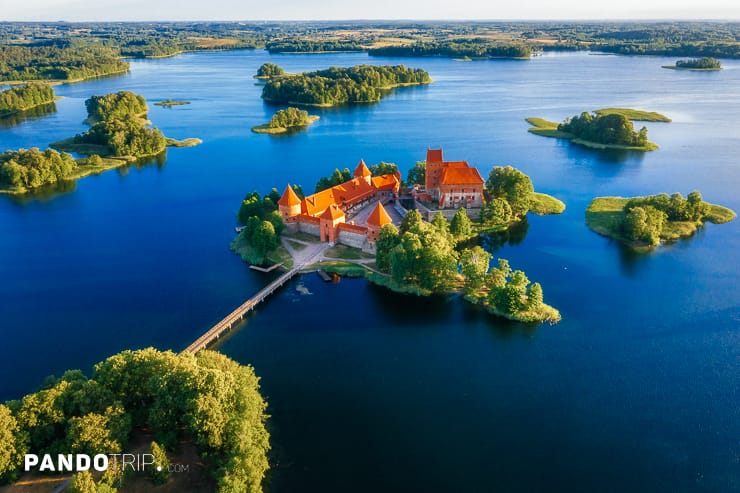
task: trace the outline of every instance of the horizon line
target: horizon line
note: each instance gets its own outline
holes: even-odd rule
[[[320,22],[324,23],[339,22],[365,23],[378,22],[461,22],[484,23],[519,22],[525,23],[540,22],[581,22],[585,23],[600,22],[687,22],[691,23],[704,22],[731,23],[740,23],[740,17],[728,19],[708,18],[668,18],[615,17],[611,18],[518,18],[484,19],[449,18],[364,18],[328,19],[192,19],[166,20],[162,19],[134,20],[119,19],[115,20],[66,20],[62,19],[52,20],[47,19],[41,20],[0,20],[0,24],[26,23],[137,23],[158,22],[163,23],[194,22],[213,23],[217,22],[238,23],[297,23]]]

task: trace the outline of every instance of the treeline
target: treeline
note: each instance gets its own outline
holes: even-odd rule
[[[267,100],[279,103],[289,103],[327,106],[350,103],[374,102],[380,100],[386,89],[399,85],[431,83],[430,75],[425,70],[408,68],[402,65],[387,66],[358,65],[347,68],[334,67],[324,70],[270,79],[263,88],[262,97]]]
[[[703,57],[703,58],[683,60],[678,60],[675,65],[678,68],[705,69],[717,70],[721,68],[721,64],[719,60],[711,57]]]
[[[5,152],[0,155],[0,188],[19,188],[30,189],[39,187],[46,184],[51,184],[69,177],[78,169],[78,165],[69,153],[60,153],[52,149],[41,151],[36,148],[27,150],[23,149]]]
[[[345,51],[364,51],[365,49],[362,44],[356,41],[352,41],[335,39],[314,39],[301,38],[297,39],[287,39],[268,41],[265,45],[266,50],[271,54],[278,53],[294,52],[301,53],[330,52]]]
[[[104,121],[116,119],[123,119],[132,118],[146,113],[148,108],[144,97],[129,91],[121,91],[102,96],[93,96],[85,101],[85,105],[90,119],[96,121]]]
[[[643,242],[653,246],[659,244],[663,228],[667,221],[703,221],[710,210],[709,205],[703,201],[701,194],[697,191],[693,191],[685,198],[679,193],[675,193],[670,196],[666,194],[634,198],[629,200],[624,207],[624,215],[619,226],[627,239]]]
[[[644,146],[648,145],[647,128],[643,126],[639,131],[634,131],[634,125],[626,116],[614,113],[601,115],[584,112],[558,124],[557,130],[569,133],[580,139],[607,145]]]
[[[731,43],[721,42],[691,43],[670,44],[658,43],[644,43],[622,42],[620,43],[610,43],[593,45],[589,48],[593,50],[628,55],[651,55],[674,56],[707,57],[730,58],[740,58],[740,45],[736,42]]]
[[[259,392],[259,382],[251,366],[243,366],[216,352],[203,350],[195,356],[149,349],[119,353],[96,365],[92,377],[88,378],[78,370],[66,371],[60,379],[50,378],[38,392],[0,406],[0,440],[3,452],[0,456],[0,480],[4,482],[17,480],[21,473],[24,454],[114,454],[126,451],[132,431],[145,429],[154,434],[156,442],[152,447],[157,464],[166,464],[166,454],[174,452],[181,440],[192,440],[207,470],[216,482],[218,492],[261,492],[263,479],[268,469],[269,434],[266,428],[266,404]],[[71,486],[80,490],[86,483],[91,491],[113,493],[127,481],[120,468],[109,467],[96,486],[88,473],[79,473]],[[163,483],[167,476],[157,478],[152,465],[147,472]]]
[[[139,37],[132,39],[119,39],[121,55],[134,58],[161,57],[172,56],[185,51],[204,51],[232,49],[253,49],[263,45],[259,41],[250,37],[204,39],[193,38],[180,35],[176,36],[170,36],[159,34],[155,36]]]
[[[296,126],[307,125],[310,121],[308,112],[294,107],[289,107],[282,110],[278,110],[271,118],[267,125],[270,128],[287,128]]]
[[[159,129],[146,127],[144,122],[138,117],[147,110],[146,100],[141,96],[127,91],[121,91],[103,96],[93,96],[84,102],[88,111],[89,121],[98,121],[86,132],[75,136],[72,140],[73,144],[91,144],[106,147],[112,156],[125,156],[142,157],[158,154],[166,148],[167,140]]]
[[[27,110],[37,106],[53,102],[55,98],[54,90],[47,84],[33,83],[20,86],[15,86],[0,93],[0,117],[4,117],[18,112]]]
[[[376,47],[367,51],[370,56],[397,56],[410,57],[433,56],[460,57],[485,58],[529,58],[532,52],[530,47],[525,44],[503,44],[495,43],[482,39],[463,41],[421,42],[411,45]]]
[[[0,46],[0,81],[27,80],[72,80],[89,78],[127,71],[129,67],[128,62],[119,58],[119,49],[92,44],[80,46]]]

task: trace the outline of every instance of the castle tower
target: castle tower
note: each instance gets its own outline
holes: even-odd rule
[[[336,204],[332,204],[320,215],[320,240],[335,243],[338,235],[337,224],[345,222],[345,214]]]
[[[378,238],[380,231],[384,225],[393,223],[391,222],[393,221],[380,201],[367,218],[367,228],[368,230],[367,235],[368,241],[375,242]]]
[[[438,201],[438,191],[441,171],[443,167],[443,152],[442,148],[438,149],[433,149],[429,148],[427,151],[425,179],[425,187],[427,192],[431,193],[434,199]]]
[[[354,171],[352,175],[356,178],[361,178],[365,180],[369,185],[371,182],[371,178],[372,174],[368,167],[366,166],[365,161],[361,159]]]
[[[296,221],[301,212],[301,201],[293,189],[288,185],[280,199],[278,201],[278,207],[282,218],[285,223],[294,222]]]

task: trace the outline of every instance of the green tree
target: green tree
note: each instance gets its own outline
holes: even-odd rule
[[[19,469],[25,452],[23,448],[22,444],[16,436],[19,432],[18,423],[7,406],[0,404],[0,482],[11,481],[17,479]]]
[[[271,63],[263,63],[259,68],[256,75],[259,77],[272,77],[277,76],[284,75],[284,70],[279,66],[275,64]]]
[[[444,216],[441,212],[436,212],[431,222],[432,226],[440,233],[449,233],[450,226]]]
[[[521,216],[527,213],[529,209],[531,196],[534,190],[531,180],[527,175],[516,169],[510,166],[505,167],[494,167],[490,173],[486,185],[487,190],[492,197],[505,199],[508,203],[514,216]]]
[[[468,293],[479,289],[484,286],[489,269],[490,262],[492,255],[479,246],[475,247],[463,250],[460,256],[460,268],[465,280],[465,288]]]
[[[97,493],[98,489],[93,478],[91,473],[88,471],[82,471],[73,475],[72,479],[66,490],[67,493]]]
[[[472,230],[472,223],[468,216],[466,211],[464,208],[460,208],[455,214],[450,224],[450,231],[453,236],[457,238],[467,238],[471,236]]]
[[[374,165],[368,166],[372,176],[380,176],[390,174],[394,174],[398,172],[397,166],[393,163],[381,162]]]
[[[400,237],[398,229],[392,224],[385,224],[382,228],[376,241],[376,264],[379,270],[385,272],[389,272],[391,268],[391,253],[400,241]]]
[[[538,308],[542,305],[543,301],[543,293],[541,285],[536,282],[531,284],[527,290],[527,299],[526,308],[529,310],[533,310]]]
[[[407,182],[411,185],[420,185],[424,187],[425,183],[426,161],[419,161],[408,171],[407,178]]]
[[[248,218],[255,216],[261,219],[263,212],[263,204],[259,193],[255,191],[246,195],[242,202],[237,215],[237,222],[243,225],[247,224]]]
[[[268,221],[262,221],[252,234],[250,243],[257,250],[258,254],[263,256],[278,247],[278,238],[274,227],[272,223]]]
[[[154,458],[154,463],[150,472],[150,475],[155,485],[159,485],[164,484],[168,479],[170,475],[169,466],[170,463],[165,450],[155,441],[152,441],[150,447],[151,453]]]
[[[70,417],[69,422],[69,428],[67,434],[67,438],[70,450],[75,453],[87,454],[91,456],[99,454],[121,453],[131,428],[130,418],[121,407],[109,407],[104,414],[90,413],[80,417]]]
[[[411,209],[413,210],[409,210],[402,220],[399,230],[402,235],[407,232],[416,230],[422,223],[423,221],[422,217],[419,211],[415,209]]]
[[[494,198],[484,204],[481,211],[481,223],[492,225],[506,225],[512,220],[512,212],[511,207],[505,198]]]

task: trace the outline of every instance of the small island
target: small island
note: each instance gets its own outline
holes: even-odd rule
[[[685,198],[679,193],[629,198],[615,197],[596,197],[586,210],[586,223],[589,228],[599,234],[619,241],[635,249],[650,249],[656,247],[663,241],[671,241],[691,236],[706,222],[721,224],[732,221],[736,216],[735,212],[725,207],[704,202],[699,191],[693,191]]]
[[[515,321],[555,323],[560,320],[560,312],[543,302],[542,286],[531,282],[523,272],[510,269],[506,260],[499,260],[496,268],[490,266],[492,255],[479,247],[471,247],[470,242],[482,234],[504,231],[524,221],[527,213],[556,214],[563,212],[565,205],[554,197],[535,192],[529,177],[513,167],[495,167],[485,182],[475,168],[462,161],[444,162],[441,149],[428,149],[426,161],[417,163],[409,172],[409,183],[402,185],[397,167],[391,162],[368,166],[362,160],[352,173],[347,167],[317,181],[314,195],[304,196],[301,186],[288,186],[281,196],[275,188],[265,197],[253,191],[244,198],[237,216],[238,234],[230,248],[258,270],[289,269],[297,265],[345,276],[362,277],[394,291],[421,296],[462,294],[462,299],[485,308],[489,313]]]
[[[710,57],[704,57],[700,58],[683,60],[678,60],[675,65],[663,66],[661,68],[680,70],[703,71],[717,71],[722,69],[721,63],[718,59]]]
[[[0,118],[3,118],[33,109],[34,108],[52,103],[56,100],[55,94],[53,88],[47,84],[39,83],[30,83],[23,85],[15,86],[0,92]]]
[[[278,110],[273,116],[267,124],[256,126],[251,129],[254,133],[273,134],[280,134],[289,132],[290,130],[303,128],[320,119],[320,117],[315,115],[309,115],[308,112],[294,107],[289,107],[283,110]]]
[[[154,105],[162,107],[169,107],[187,105],[192,104],[188,101],[176,100],[172,100],[168,99],[168,100],[161,101],[153,103]]]
[[[263,88],[262,99],[275,103],[308,106],[328,107],[347,104],[370,103],[379,101],[389,90],[397,87],[430,84],[432,80],[427,72],[421,69],[408,68],[403,65],[389,66],[358,65],[349,68],[333,67],[325,70],[278,76],[269,76]]]
[[[585,112],[567,119],[560,124],[537,117],[530,117],[525,120],[533,126],[527,130],[537,135],[570,140],[572,142],[593,149],[615,149],[645,151],[652,151],[658,148],[657,144],[648,141],[647,128],[643,126],[639,131],[635,131],[631,118],[626,114],[634,115],[635,110],[617,109],[621,112],[605,112],[612,109],[603,109],[601,114]],[[644,111],[637,115],[645,118]]]
[[[660,113],[626,108],[602,108],[602,109],[593,110],[597,115],[602,116],[610,114],[616,114],[623,115],[631,121],[662,122],[666,122],[667,123],[672,121],[672,119]]]
[[[120,91],[103,96],[93,96],[85,102],[88,113],[87,123],[93,125],[88,131],[68,139],[52,143],[51,147],[59,150],[86,155],[96,154],[103,157],[114,157],[129,161],[157,155],[163,152],[167,146],[180,147],[190,147],[201,143],[200,139],[189,138],[182,141],[165,137],[159,129],[147,127],[151,123],[145,118],[148,110],[145,98],[129,91]]]
[[[89,117],[85,120],[93,126],[88,131],[68,139],[53,143],[48,150],[30,149],[10,150],[0,154],[0,193],[15,194],[24,194],[43,186],[66,180],[73,180],[122,166],[137,159],[159,155],[168,147],[190,147],[202,143],[200,139],[193,138],[178,140],[165,137],[157,128],[149,128],[145,117],[148,109],[143,97],[127,91],[122,91],[104,96],[94,96],[85,101]],[[75,153],[86,157],[75,159],[70,153]]]
[[[254,77],[258,79],[269,79],[273,77],[276,77],[285,75],[285,71],[279,66],[275,64],[267,62],[263,64],[259,67],[255,76]]]

